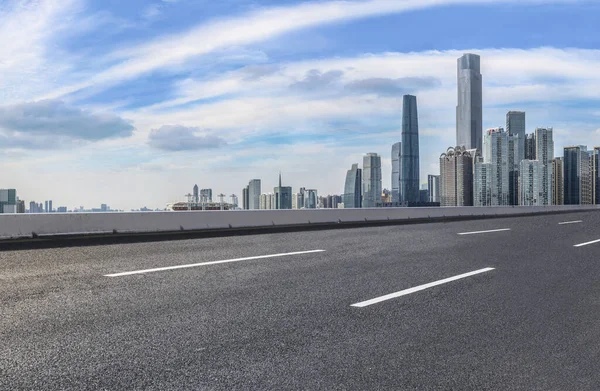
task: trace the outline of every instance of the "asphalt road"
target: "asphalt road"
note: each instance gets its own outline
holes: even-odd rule
[[[576,246],[600,239],[600,212],[560,215],[276,234],[163,242],[0,252],[0,390],[130,390],[332,390],[485,390],[598,390],[600,386],[600,242]],[[195,267],[139,272],[144,270],[199,263]],[[451,281],[442,280],[471,272],[479,273]],[[396,292],[396,297],[368,302]]]

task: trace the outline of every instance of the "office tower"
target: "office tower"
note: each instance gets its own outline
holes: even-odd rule
[[[440,156],[440,198],[441,206],[473,206],[473,159],[470,153],[463,146],[449,147],[447,151]]]
[[[509,144],[508,135],[503,128],[493,128],[486,131],[484,138],[484,162],[491,165],[489,172],[485,174],[490,176],[489,180],[491,185],[490,192],[490,204],[485,205],[498,206],[504,206],[509,205],[509,177],[508,156],[509,158],[508,148]]]
[[[477,149],[482,152],[482,138],[483,134],[482,121],[482,76],[480,72],[480,56],[473,54],[465,54],[457,60],[458,65],[457,70],[458,98],[458,104],[456,110],[456,128],[457,142],[458,146],[463,146],[467,149]]]
[[[304,205],[306,209],[316,209],[318,205],[317,200],[318,202],[317,191],[318,190],[313,189],[309,189],[305,191],[305,201]]]
[[[281,210],[282,209],[292,209],[292,187],[283,187],[282,185],[281,172],[279,175],[279,183],[278,187],[275,187],[274,190],[276,203],[275,209]]]
[[[403,100],[402,127],[401,160],[400,168],[401,168],[400,192],[403,203],[418,202],[420,197],[419,190],[420,177],[419,158],[418,112],[417,109],[417,100],[415,96],[409,95],[404,95]]]
[[[48,205],[48,201],[46,200],[44,204],[44,212],[47,213],[49,212]]]
[[[16,209],[16,213],[22,214],[20,213],[25,213],[25,201],[23,200],[17,200]]]
[[[199,203],[199,189],[197,183],[193,188],[193,202],[195,203]]]
[[[428,191],[429,197],[428,202],[432,203],[436,203],[440,202],[440,176],[438,175],[428,175]]]
[[[592,153],[592,187],[593,197],[592,197],[594,205],[600,205],[600,147],[594,147]]]
[[[518,146],[517,144],[518,155],[522,160],[525,155],[526,125],[526,113],[519,111],[509,111],[506,115],[506,132],[511,136],[518,136]],[[520,164],[517,160],[516,165]]]
[[[543,166],[540,161],[534,160],[522,160],[520,163],[520,172],[519,191],[520,195],[519,204],[522,206],[537,206],[542,205],[541,198],[541,181],[543,180],[542,167]]]
[[[362,208],[362,170],[358,168],[358,164],[353,164],[351,168],[347,173],[345,182],[343,204],[344,202],[344,208]]]
[[[521,157],[522,160],[526,159],[527,160],[535,160],[537,159],[536,154],[536,144],[535,133],[531,133],[531,134],[526,135],[525,144],[525,153],[523,157]]]
[[[560,157],[556,157],[552,162],[553,169],[552,170],[552,205],[564,205],[564,188],[563,165],[563,159]]]
[[[29,213],[38,213],[38,207],[36,202],[35,201],[31,201],[29,205]]]
[[[536,142],[536,160],[540,161],[542,172],[542,179],[539,184],[541,193],[540,197],[540,205],[552,205],[552,161],[554,156],[553,128],[536,128],[535,134]]]
[[[242,209],[245,210],[249,210],[249,199],[248,194],[249,196],[249,190],[248,186],[247,186],[243,188],[242,193]]]
[[[261,182],[260,179],[254,179],[249,182],[248,189],[248,205],[250,210],[258,210],[260,207]]]
[[[473,195],[474,199],[473,205],[477,207],[489,206],[492,205],[492,176],[493,166],[489,163],[480,163],[475,163],[474,182],[474,191]]]
[[[299,190],[297,204],[298,202],[298,209],[301,209],[305,207],[306,199],[306,189],[305,187],[301,187]]]
[[[212,194],[212,189],[201,189],[200,192],[200,198],[201,202],[211,202],[213,201]]]
[[[50,201],[49,199],[48,204],[49,213],[52,213],[53,211],[53,203],[51,199]]]
[[[400,187],[401,167],[401,155],[402,151],[401,149],[402,143],[398,142],[392,145],[392,176],[391,180],[392,188],[391,196],[392,200],[392,203],[399,204],[401,201]]]
[[[380,206],[380,199],[382,191],[381,157],[375,153],[369,153],[363,157],[363,197],[362,208],[372,208]]]
[[[564,191],[564,201],[565,205],[579,205],[592,204],[592,199],[593,193],[592,188],[591,161],[593,161],[593,155],[588,152],[586,146],[579,146],[564,147],[563,165]]]
[[[0,189],[0,213],[17,213],[17,198],[15,189]]]
[[[519,194],[518,187],[520,164],[523,156],[520,151],[521,141],[523,141],[519,135],[508,135],[508,150],[509,188],[508,205],[519,205]]]

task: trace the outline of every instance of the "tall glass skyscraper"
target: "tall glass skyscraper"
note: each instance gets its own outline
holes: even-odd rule
[[[381,156],[375,153],[369,153],[363,157],[363,197],[362,208],[373,208],[381,205],[382,185]]]
[[[362,193],[361,189],[362,183],[362,170],[358,168],[358,164],[353,164],[351,169],[347,172],[344,190],[344,196],[343,198],[344,208],[362,208]]]
[[[249,182],[248,189],[248,209],[252,210],[256,210],[260,209],[261,182],[261,179],[254,179]]]
[[[503,128],[494,128],[486,131],[484,139],[484,162],[490,164],[489,179],[491,186],[490,192],[491,196],[489,205],[494,206],[502,206],[509,205],[509,150],[509,137]],[[476,193],[474,197],[479,197]]]
[[[401,175],[400,179],[401,187],[400,191],[402,202],[419,202],[420,198],[420,190],[419,186],[420,180],[419,155],[418,115],[416,97],[411,95],[404,95],[403,100],[401,158]]]
[[[542,177],[539,185],[541,194],[540,195],[540,205],[552,205],[552,173],[553,167],[552,162],[554,158],[553,128],[537,128],[535,132],[536,146],[536,157],[542,166],[541,167],[541,173]]]
[[[518,111],[509,111],[506,115],[506,129],[507,133],[511,136],[519,136],[518,145],[518,159],[520,160],[524,159],[525,153],[526,127],[526,113]],[[515,163],[518,165],[518,161]]]
[[[593,204],[592,177],[591,172],[593,157],[593,153],[587,150],[586,146],[581,145],[579,146],[564,147],[564,172],[563,176],[564,182],[564,205],[586,205]]]
[[[482,123],[482,76],[480,72],[480,56],[473,54],[466,54],[458,59],[457,75],[458,89],[458,104],[456,110],[456,133],[458,146],[464,146],[467,150],[477,148],[481,153],[483,132]]]
[[[392,176],[391,180],[392,186],[392,190],[391,195],[392,199],[392,203],[396,204],[401,202],[401,188],[400,184],[401,168],[401,142],[398,142],[392,145]]]

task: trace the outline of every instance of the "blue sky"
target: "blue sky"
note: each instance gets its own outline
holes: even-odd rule
[[[455,142],[456,59],[465,52],[481,54],[484,83],[484,127],[503,126],[507,110],[526,110],[529,133],[537,126],[552,126],[555,130],[555,153],[560,156],[563,146],[573,144],[600,145],[600,4],[596,1],[574,0],[355,0],[351,1],[235,0],[0,0],[0,149],[0,187],[17,188],[21,199],[41,201],[52,198],[56,205],[95,207],[103,202],[119,208],[159,207],[184,198],[194,184],[213,188],[215,193],[238,194],[250,178],[262,178],[265,193],[275,186],[280,169],[288,186],[317,188],[322,195],[342,193],[345,171],[368,151],[382,154],[384,187],[390,186],[390,146],[400,139],[402,93],[418,95],[421,142],[421,181],[439,171],[437,157]]]

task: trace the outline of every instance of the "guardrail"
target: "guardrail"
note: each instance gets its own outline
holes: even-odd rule
[[[331,225],[349,223],[403,222],[413,219],[422,219],[467,218],[569,212],[591,210],[600,210],[598,206],[574,206],[519,207],[453,207],[407,208],[284,210],[228,211],[160,212],[92,213],[17,214],[0,215],[0,239],[9,239],[67,235],[156,233],[165,232],[277,227],[313,225]]]

